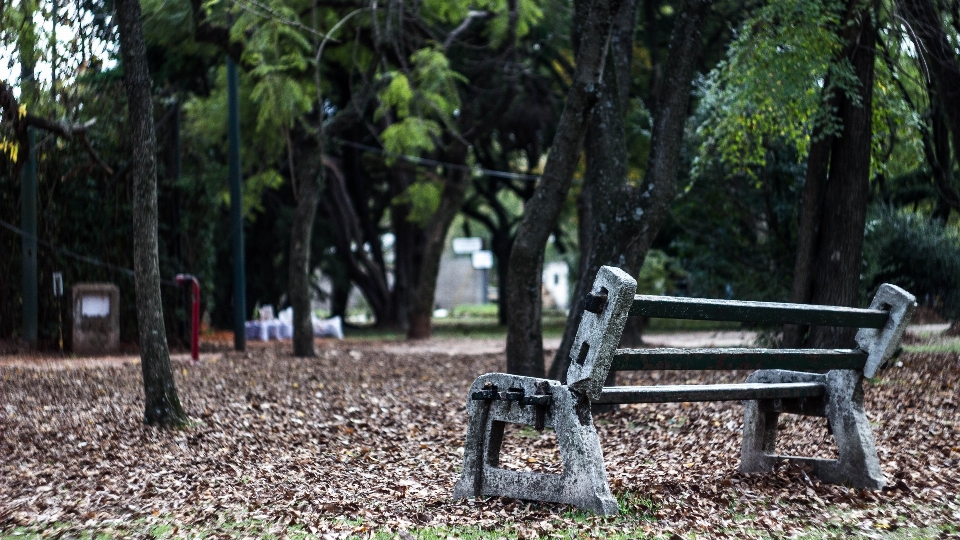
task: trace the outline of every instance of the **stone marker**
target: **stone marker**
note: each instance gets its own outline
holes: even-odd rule
[[[68,311],[67,347],[74,353],[88,355],[115,352],[119,344],[119,290],[116,285],[108,283],[79,283],[72,287],[70,293],[70,307]]]

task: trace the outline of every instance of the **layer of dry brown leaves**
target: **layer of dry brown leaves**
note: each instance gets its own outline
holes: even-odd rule
[[[291,358],[288,344],[261,347],[248,354],[223,353],[194,366],[175,361],[180,396],[196,425],[174,432],[142,426],[140,367],[132,362],[0,364],[0,532],[22,526],[41,530],[46,522],[69,523],[82,531],[126,523],[173,523],[185,530],[213,530],[225,523],[258,520],[284,527],[296,523],[313,533],[364,535],[372,531],[413,531],[432,526],[466,526],[529,537],[574,528],[600,537],[612,533],[695,534],[708,537],[781,536],[814,529],[869,536],[899,528],[938,527],[960,522],[960,424],[958,420],[960,357],[952,353],[907,355],[866,390],[866,410],[872,422],[888,487],[875,493],[821,484],[805,470],[785,465],[774,474],[743,475],[737,472],[742,410],[738,403],[696,403],[627,406],[596,417],[611,484],[626,513],[617,519],[586,516],[564,506],[503,499],[452,501],[451,494],[462,460],[466,389],[476,375],[502,369],[503,357],[492,354],[401,354],[384,352],[382,342],[324,342],[318,359]],[[555,435],[514,428],[504,444],[504,467],[557,471]],[[782,453],[829,456],[835,450],[821,420],[783,416]],[[651,372],[620,381],[640,384],[742,381],[746,373]]]

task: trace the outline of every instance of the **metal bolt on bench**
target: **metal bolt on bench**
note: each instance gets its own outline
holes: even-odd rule
[[[744,401],[745,409],[740,471],[770,472],[781,458],[811,466],[822,481],[878,490],[885,485],[868,419],[864,413],[862,379],[874,377],[895,351],[916,305],[914,296],[891,284],[882,285],[868,309],[778,303],[714,300],[636,295],[636,281],[622,270],[604,266],[599,271],[591,293],[586,297],[583,317],[571,353],[566,385],[556,381],[498,373],[481,375],[471,386],[467,402],[469,418],[462,474],[454,489],[455,498],[488,495],[571,504],[607,516],[620,512],[610,491],[602,452],[590,411],[592,403],[609,404],[708,401]],[[858,328],[856,349],[763,349],[741,348],[691,349],[617,349],[628,314],[664,318],[833,326]],[[505,423],[555,428],[563,467],[562,474],[520,472],[498,468]],[[827,418],[840,453],[836,460],[780,455],[775,454],[778,414],[787,413]],[[609,371],[650,370],[732,370],[757,369],[741,384],[634,386],[603,387]]]

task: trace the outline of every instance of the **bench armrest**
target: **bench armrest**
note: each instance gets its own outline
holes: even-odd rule
[[[606,296],[606,301],[592,307],[600,312],[584,310],[580,325],[570,351],[570,361],[566,381],[570,388],[587,395],[592,399],[599,398],[632,305],[637,285],[635,279],[621,269],[603,265],[599,270],[592,289],[592,294],[596,296]]]
[[[888,359],[892,357],[898,346],[903,334],[917,304],[914,296],[901,288],[891,284],[882,284],[871,302],[870,308],[889,311],[889,315],[886,325],[881,329],[861,328],[856,335],[856,341],[860,348],[869,355],[863,373],[865,377],[872,378]]]

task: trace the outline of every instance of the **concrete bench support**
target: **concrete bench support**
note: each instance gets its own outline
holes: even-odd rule
[[[745,402],[744,423],[740,470],[745,473],[770,472],[778,460],[783,459],[812,466],[820,481],[869,489],[880,489],[885,485],[871,429],[863,407],[862,374],[852,370],[834,370],[824,374],[817,374],[775,370],[753,372],[747,379],[747,383],[782,383],[817,382],[825,385],[826,393],[822,398],[809,398],[802,400],[754,400]],[[780,456],[775,453],[778,421],[780,413],[789,413],[827,418],[839,452],[839,458],[835,460],[792,456]]]
[[[618,514],[618,506],[609,489],[600,443],[592,421],[589,401],[556,381],[497,373],[479,376],[472,385],[467,402],[469,422],[465,445],[463,470],[453,492],[456,498],[490,495],[569,504],[604,515]],[[507,401],[482,401],[469,398],[476,392],[493,387],[498,390],[521,389],[528,395],[536,394],[545,382],[553,401],[546,415],[545,426],[556,430],[563,469],[561,475],[507,470],[498,467],[505,423],[534,426],[536,422],[534,407]]]
[[[620,511],[609,489],[602,452],[591,414],[592,404],[683,402],[713,400],[744,400],[745,411],[740,470],[747,473],[772,471],[778,460],[785,459],[811,466],[821,481],[877,490],[885,485],[872,432],[864,411],[863,378],[873,377],[894,354],[916,304],[913,296],[897,286],[882,284],[869,309],[726,300],[712,300],[635,295],[636,281],[618,268],[602,267],[584,304],[584,314],[570,353],[570,363],[565,384],[555,381],[497,373],[479,376],[472,385],[467,400],[469,418],[462,474],[455,487],[454,497],[499,496],[570,504],[606,516]],[[778,324],[811,324],[858,328],[857,349],[616,349],[628,314],[699,320],[724,320]],[[555,428],[563,467],[561,475],[506,470],[498,467],[505,424]],[[826,417],[840,454],[836,460],[776,455],[777,422],[782,413]],[[742,384],[604,387],[609,371],[660,370],[723,370],[756,369]]]

